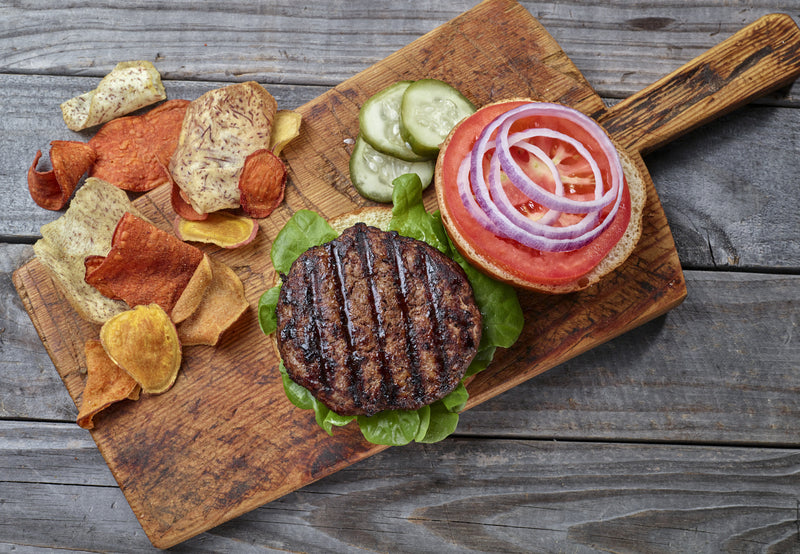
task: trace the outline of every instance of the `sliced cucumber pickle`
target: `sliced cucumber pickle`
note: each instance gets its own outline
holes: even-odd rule
[[[445,82],[434,79],[421,79],[405,87],[400,107],[401,136],[417,154],[428,157],[435,157],[438,153],[439,147],[456,124],[476,111],[475,106],[457,90]]]
[[[360,134],[356,139],[349,163],[350,175],[351,180],[357,191],[364,197],[372,201],[387,203],[392,201],[393,180],[406,173],[416,173],[422,182],[423,189],[430,185],[433,178],[435,161],[431,160],[416,162],[409,162],[383,153],[373,148]]]
[[[364,103],[359,112],[359,120],[360,134],[375,150],[398,158],[402,160],[414,162],[427,159],[431,157],[417,154],[401,136],[400,112],[403,93],[411,85],[412,81],[400,81],[373,95]]]

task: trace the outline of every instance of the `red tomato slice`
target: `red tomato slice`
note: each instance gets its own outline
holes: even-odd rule
[[[441,197],[450,220],[455,229],[479,255],[492,260],[505,271],[526,282],[545,285],[564,285],[577,281],[597,266],[624,234],[630,219],[630,198],[627,183],[624,183],[622,199],[616,216],[606,229],[588,245],[570,252],[546,252],[533,249],[512,240],[498,236],[481,226],[463,205],[458,194],[457,176],[460,163],[471,151],[473,145],[483,128],[501,114],[527,102],[516,101],[489,105],[481,109],[460,124],[449,141],[442,160]],[[588,165],[562,142],[551,139],[541,139],[537,145],[551,156],[571,197],[578,198],[585,194],[587,199],[593,197],[594,179]],[[569,135],[587,145],[593,143],[580,129],[556,117],[525,118],[512,126],[512,131],[533,126],[547,127]],[[505,188],[513,204],[529,217],[538,218],[543,210],[509,183]],[[515,152],[529,176],[553,189],[552,176],[534,159],[526,159],[527,152]],[[576,222],[581,216],[564,214],[558,224],[567,225]],[[600,166],[604,182],[608,182],[609,167]],[[604,156],[595,155],[599,165]]]

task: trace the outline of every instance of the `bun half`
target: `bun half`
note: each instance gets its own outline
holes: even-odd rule
[[[440,147],[439,162],[436,166],[434,180],[437,199],[443,223],[451,239],[461,254],[475,266],[496,279],[507,283],[515,287],[551,294],[564,294],[584,289],[596,283],[623,263],[635,249],[642,232],[642,217],[647,195],[647,170],[640,156],[630,154],[615,143],[630,194],[631,211],[629,224],[620,240],[601,261],[598,265],[575,281],[564,284],[544,284],[528,280],[510,272],[488,257],[477,252],[459,232],[453,222],[444,199],[443,176],[443,165],[444,154],[456,129],[454,129]]]

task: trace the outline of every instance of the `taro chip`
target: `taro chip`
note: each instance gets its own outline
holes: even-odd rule
[[[170,100],[142,115],[124,117],[111,121],[99,129],[95,136],[90,139],[89,144],[98,155],[91,169],[92,176],[108,181],[122,189],[134,192],[145,192],[171,181],[167,167],[176,147],[186,109],[189,104],[188,100]]]
[[[233,270],[223,263],[212,260],[212,281],[198,309],[187,319],[178,326],[178,333],[182,345],[204,345],[215,346],[223,332],[235,323],[246,310],[249,304],[246,299],[242,282]]]
[[[167,98],[159,73],[152,63],[147,61],[119,62],[112,71],[101,80],[96,89],[75,97],[61,104],[62,116],[68,128],[74,131],[79,131],[106,122]]]
[[[259,227],[254,219],[221,211],[208,214],[203,220],[197,221],[188,220],[181,217],[177,218],[174,225],[177,236],[185,241],[209,243],[229,249],[243,246],[248,244],[254,240]]]
[[[270,150],[278,157],[284,146],[299,135],[302,118],[300,113],[288,110],[278,110],[276,114],[271,133],[270,142]]]
[[[138,306],[115,316],[106,322],[100,329],[100,341],[108,356],[137,382],[146,394],[160,394],[169,390],[175,382],[182,360],[181,346],[174,324],[164,310],[156,304]]]
[[[203,254],[199,249],[156,227],[152,224],[127,212],[121,218],[113,234],[111,249],[101,264],[91,258],[86,265],[85,281],[109,298],[121,298],[131,307],[155,303],[168,313],[172,311],[203,258]]]
[[[94,416],[113,404],[126,399],[137,400],[139,396],[140,386],[135,380],[110,359],[99,340],[90,340],[85,343],[85,352],[87,363],[87,377],[82,396],[82,402],[77,418],[78,425],[85,429],[94,429]]]
[[[260,149],[247,156],[239,181],[241,207],[246,214],[255,218],[263,218],[268,216],[279,206],[283,199],[287,176],[285,165],[275,154],[265,149]]]
[[[35,243],[33,247],[35,253],[60,291],[80,317],[95,324],[101,324],[114,315],[129,308],[124,302],[106,297],[84,281],[86,257],[105,257],[111,249],[113,234],[118,222],[126,212],[142,216],[124,191],[104,181],[89,177],[76,193],[65,213],[56,220],[41,227],[42,238]]]
[[[74,141],[51,141],[50,157],[52,169],[48,171],[37,171],[37,166],[42,155],[41,151],[37,151],[33,162],[29,169],[27,176],[28,186],[31,197],[40,207],[55,211],[60,210],[66,206],[80,179],[90,168],[96,159],[96,154],[93,148],[85,143]]]
[[[257,149],[269,149],[272,126],[277,108],[277,103],[273,96],[259,84],[253,81],[247,81],[208,91],[192,102],[186,112],[177,146],[169,164],[170,175],[183,192],[185,198],[197,213],[208,213],[226,209],[234,209],[240,207],[239,179],[246,157]]]

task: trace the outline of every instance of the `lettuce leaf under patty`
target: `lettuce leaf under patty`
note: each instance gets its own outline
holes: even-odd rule
[[[488,366],[498,347],[508,348],[515,343],[521,332],[523,324],[523,314],[514,288],[490,278],[469,264],[454,247],[445,230],[439,212],[431,214],[425,210],[422,199],[422,186],[417,174],[405,174],[394,180],[392,218],[388,227],[402,235],[425,241],[453,259],[463,268],[472,287],[475,299],[483,318],[481,341],[476,355],[465,376],[474,375]],[[427,443],[440,441],[455,431],[459,418],[458,414],[466,404],[469,396],[463,383],[444,398],[417,410],[389,410],[370,416],[340,416],[328,408],[303,387],[292,381],[281,361],[279,368],[287,397],[296,407],[314,410],[317,424],[331,435],[334,427],[346,425],[355,420],[366,440],[375,444],[390,445],[403,445],[414,441]],[[312,211],[302,210],[296,212],[274,241],[270,257],[277,272],[287,274],[292,263],[309,248],[326,243],[338,236],[324,218]],[[261,294],[258,310],[259,324],[263,332],[268,335],[277,330],[275,310],[278,302],[280,288],[279,284]]]

